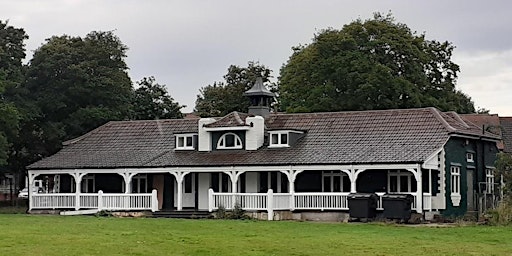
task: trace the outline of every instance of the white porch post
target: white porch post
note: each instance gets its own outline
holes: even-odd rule
[[[175,172],[170,172],[171,174],[175,176],[177,183],[177,210],[180,211],[183,209],[183,182],[185,175],[189,174],[189,172],[181,171],[177,171]]]
[[[241,174],[245,172],[246,171],[238,171],[232,170],[230,171],[223,171],[230,177],[231,183],[231,188],[232,186],[231,193],[233,194],[232,199],[232,206],[231,204],[232,209],[234,209],[236,204],[236,195],[238,186],[238,180]]]
[[[295,186],[294,186],[297,175],[303,172],[303,170],[293,170],[291,166],[290,166],[289,170],[281,170],[281,173],[284,173],[287,177],[289,182],[289,186],[290,202],[289,201],[290,209],[291,211],[295,210],[295,200],[294,196],[295,192]]]
[[[29,212],[33,207],[33,185],[36,175],[33,171],[28,171],[28,189],[29,207]]]
[[[75,210],[81,209],[80,208],[80,202],[81,184],[82,179],[86,174],[87,176],[87,173],[83,173],[75,172],[77,173],[73,173],[70,175],[74,178],[75,182]]]
[[[269,220],[273,220],[273,190],[271,189],[269,189],[267,193],[267,219]]]
[[[125,192],[123,193],[127,194],[131,192],[131,182],[133,177],[139,173],[131,172],[125,172],[123,173],[118,173],[121,177],[122,175],[125,185]]]
[[[417,183],[417,187],[416,204],[416,212],[421,213],[423,213],[423,198],[422,179],[422,175],[421,166],[419,165],[415,168],[417,169],[408,169],[408,171],[412,172],[416,179]]]
[[[352,193],[356,193],[357,191],[356,184],[357,178],[359,174],[366,170],[367,169],[352,169],[351,168],[349,177],[351,182],[351,187],[350,192]]]

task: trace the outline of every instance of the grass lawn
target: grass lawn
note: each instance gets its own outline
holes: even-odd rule
[[[0,255],[512,255],[512,228],[483,226],[435,227],[398,226],[387,224],[359,224],[277,221],[273,222],[263,221],[193,220],[128,218],[74,216],[43,216],[19,214],[0,214]]]

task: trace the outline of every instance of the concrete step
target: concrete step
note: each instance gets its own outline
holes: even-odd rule
[[[161,211],[152,213],[149,217],[158,218],[174,218],[193,219],[200,219],[213,218],[213,214],[207,211],[201,211],[185,210],[183,211]]]

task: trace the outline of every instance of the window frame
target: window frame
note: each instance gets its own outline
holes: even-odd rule
[[[186,134],[175,134],[176,141],[175,142],[175,149],[178,150],[195,150],[195,139],[194,137],[198,134],[188,133]],[[180,140],[182,140],[183,145],[180,146]],[[190,144],[189,146],[188,139],[190,139]]]
[[[490,168],[486,168],[486,186],[485,193],[489,194],[493,194],[494,192],[494,181],[495,183],[494,169]]]
[[[237,134],[230,132],[226,133],[224,133],[219,139],[217,142],[217,149],[243,149],[243,142],[241,138]],[[234,136],[234,146],[226,146],[226,137],[229,136]]]
[[[337,193],[346,192],[350,191],[350,187],[345,189],[344,184],[344,180],[349,178],[347,174],[345,172],[339,171],[330,170],[328,171],[322,171],[322,192],[328,192]],[[335,181],[339,182],[339,191],[336,191],[335,187]],[[329,189],[328,190],[330,191],[326,191],[326,185],[327,185]],[[326,180],[327,178],[327,182],[326,184]]]
[[[451,166],[450,169],[450,191],[452,195],[460,195],[461,175],[461,167],[459,166]]]
[[[303,132],[287,130],[281,130],[279,131],[270,131],[268,132],[269,136],[269,140],[268,145],[269,148],[286,148],[290,147],[290,133],[295,133],[299,134]],[[274,144],[273,136],[277,136],[277,142],[275,143]],[[285,142],[283,142],[283,135],[286,137]]]
[[[470,152],[467,152],[466,155],[466,160],[468,163],[472,163],[476,162],[474,160],[474,153]]]
[[[388,179],[387,189],[387,193],[412,193],[416,192],[418,188],[416,186],[416,191],[412,191],[413,189],[413,179],[414,175],[409,171],[394,170],[390,170],[387,177]],[[402,178],[403,177],[405,177],[407,181],[407,186],[406,188],[402,188],[401,184]],[[391,185],[392,180],[396,180],[396,191],[391,191],[392,186]]]

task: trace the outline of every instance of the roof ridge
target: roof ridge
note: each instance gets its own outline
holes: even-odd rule
[[[456,129],[449,124],[446,120],[441,114],[441,112],[437,109],[433,107],[430,107],[428,108],[434,116],[435,117],[442,123],[445,128],[451,132],[454,132],[458,130]]]
[[[425,107],[423,108],[407,108],[391,109],[387,109],[365,110],[353,110],[339,111],[335,111],[327,112],[329,111],[319,112],[306,112],[294,113],[276,112],[272,112],[270,116],[295,115],[308,115],[312,114],[317,115],[341,114],[345,114],[366,113],[372,113],[393,112],[405,112],[423,110],[427,110],[435,107]]]
[[[468,129],[471,128],[460,116],[459,114],[454,111],[450,111],[446,113],[450,113],[454,116],[451,118],[455,117],[454,119],[459,122],[466,128]]]

